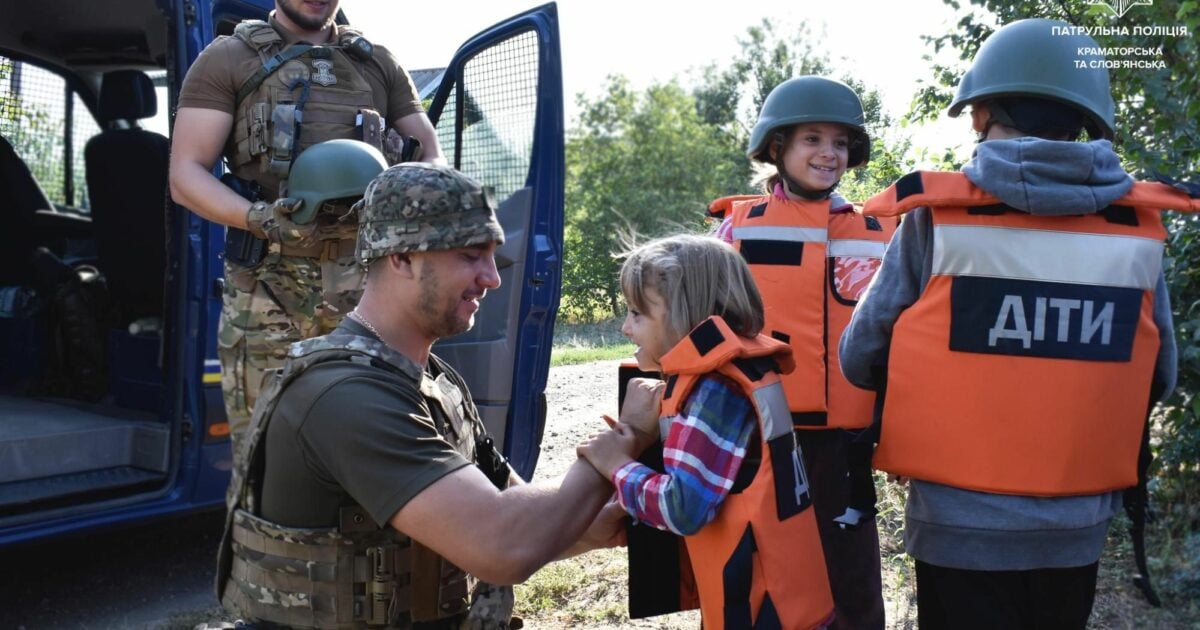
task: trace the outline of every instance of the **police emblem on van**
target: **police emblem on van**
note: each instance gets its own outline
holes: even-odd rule
[[[333,62],[328,60],[314,60],[313,65],[315,72],[311,77],[311,81],[325,86],[329,86],[337,83],[337,77],[331,73],[333,66]]]

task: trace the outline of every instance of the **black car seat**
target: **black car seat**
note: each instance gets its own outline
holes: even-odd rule
[[[53,209],[52,204],[32,175],[29,168],[6,139],[0,137],[0,219],[4,226],[0,233],[0,285],[29,285],[32,279],[31,270],[32,255],[35,248],[34,216],[38,209]]]
[[[169,142],[165,136],[137,127],[137,120],[155,116],[157,109],[155,89],[150,77],[138,70],[120,70],[105,73],[101,88],[98,112],[104,131],[89,140],[85,148],[87,180],[98,264],[105,277],[112,302],[118,307],[121,326],[142,317],[161,317],[165,268],[165,213],[168,178]]]

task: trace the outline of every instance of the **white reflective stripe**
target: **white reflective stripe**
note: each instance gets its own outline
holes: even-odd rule
[[[740,226],[733,229],[733,240],[762,240],[800,242],[826,242],[828,229],[822,228],[771,226]]]
[[[755,389],[753,395],[753,403],[760,417],[764,437],[767,441],[792,431],[793,423],[781,380],[769,385]]]
[[[884,243],[876,241],[847,239],[833,239],[828,242],[827,257],[848,257],[883,258],[886,246]]]
[[[1152,290],[1160,273],[1164,244],[1156,239],[1124,235],[1088,234],[1004,227],[935,225],[932,273],[938,275],[991,277]]]

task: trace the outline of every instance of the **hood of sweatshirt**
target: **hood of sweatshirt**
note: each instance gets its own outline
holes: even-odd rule
[[[1118,157],[1108,140],[1085,142],[1051,141],[1038,138],[1024,138],[986,141],[978,145],[972,160],[961,169],[974,184],[1014,208],[1036,215],[1078,215],[1098,212],[1126,194],[1133,185],[1133,178],[1123,170]]]

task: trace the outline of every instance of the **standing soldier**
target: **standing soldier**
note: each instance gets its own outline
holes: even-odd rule
[[[851,382],[885,395],[875,467],[910,480],[904,532],[906,551],[915,558],[920,628],[1085,628],[1093,604],[1098,564],[1111,520],[1122,505],[1122,491],[1140,484],[1139,446],[1147,449],[1146,412],[1173,389],[1176,373],[1176,353],[1169,300],[1162,269],[1164,231],[1159,209],[1199,210],[1200,203],[1165,185],[1134,183],[1112,148],[1114,105],[1098,43],[1065,23],[1035,18],[1003,26],[984,43],[959,85],[949,113],[957,117],[966,106],[981,143],[960,173],[911,173],[866,204],[866,215],[895,216],[909,211],[841,341],[842,369]],[[1076,141],[1086,129],[1092,141]]]
[[[864,216],[835,190],[846,169],[865,166],[871,149],[860,98],[848,85],[825,77],[805,76],[786,80],[770,92],[752,132],[746,156],[758,163],[765,178],[763,195],[721,198],[710,205],[709,216],[724,218],[717,234],[734,245],[745,259],[762,294],[766,319],[763,332],[790,345],[796,360],[796,370],[781,377],[792,418],[807,465],[812,496],[836,611],[837,628],[883,629],[884,613],[878,536],[874,518],[875,495],[870,463],[874,393],[855,387],[845,380],[838,365],[837,342],[859,297],[878,268],[897,221]]]
[[[342,200],[328,199],[319,207],[296,193],[307,184],[292,165],[307,148],[331,139],[355,139],[380,149],[392,163],[401,160],[406,136],[416,140],[429,161],[442,161],[437,139],[408,75],[384,47],[370,44],[358,31],[332,23],[340,1],[277,0],[269,21],[246,21],[237,26],[232,37],[219,37],[196,59],[183,84],[175,123],[170,172],[171,193],[174,199],[206,219],[227,226],[224,293],[218,343],[224,398],[235,448],[248,422],[265,370],[280,366],[290,343],[331,331],[361,296],[362,276],[353,258],[356,218],[347,211],[362,189]],[[338,168],[349,174],[371,168],[369,159],[341,146],[309,164],[310,174]],[[226,186],[212,175],[211,169],[222,154],[231,173]],[[338,165],[341,159],[355,160],[352,165]],[[308,222],[296,220],[296,211]]]

